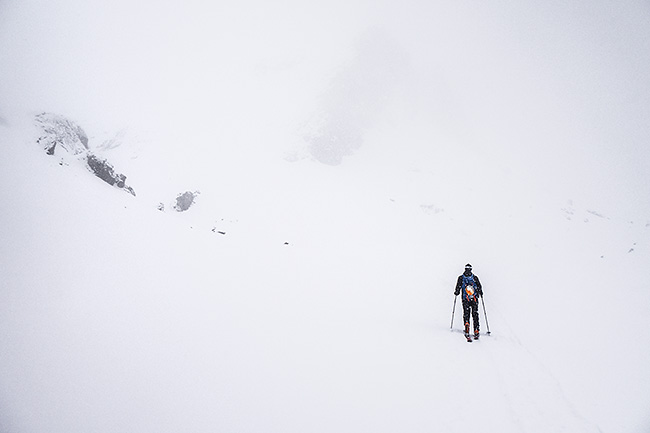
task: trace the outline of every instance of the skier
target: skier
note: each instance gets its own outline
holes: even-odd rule
[[[470,312],[473,320],[474,336],[475,340],[479,338],[479,325],[478,298],[483,295],[481,284],[477,276],[472,273],[472,266],[468,263],[465,267],[464,273],[458,277],[457,283],[454,293],[457,297],[462,292],[463,315],[465,327],[465,337],[471,342],[470,333]]]

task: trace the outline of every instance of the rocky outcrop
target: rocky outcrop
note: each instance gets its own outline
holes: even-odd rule
[[[115,172],[114,167],[106,160],[98,157],[90,152],[88,152],[86,160],[88,168],[98,177],[109,184],[125,190],[134,196],[136,195],[134,189],[126,185],[126,176]]]
[[[124,174],[116,173],[114,168],[106,159],[99,157],[89,150],[89,142],[87,134],[78,124],[60,115],[49,113],[42,113],[36,116],[36,123],[42,128],[42,133],[37,142],[41,145],[48,155],[54,155],[60,151],[77,157],[78,160],[84,160],[88,169],[95,175],[108,184],[124,190],[135,196],[135,191],[130,187],[126,185],[126,178]]]
[[[199,191],[192,192],[187,190],[186,192],[182,193],[177,196],[175,206],[174,204],[174,209],[179,212],[183,212],[188,210],[194,203],[195,199],[200,193]]]
[[[37,141],[49,155],[54,155],[56,150],[57,146],[63,149],[70,154],[77,155],[88,151],[88,137],[84,130],[74,122],[62,116],[51,113],[42,113],[36,116],[36,121],[41,127],[44,134],[40,136]]]

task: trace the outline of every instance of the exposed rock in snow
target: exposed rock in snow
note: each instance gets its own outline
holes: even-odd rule
[[[51,113],[42,113],[36,116],[36,123],[42,128],[43,134],[38,138],[37,142],[42,146],[49,156],[62,149],[69,154],[77,156],[81,159],[84,159],[87,166],[92,173],[107,183],[122,189],[135,196],[135,191],[125,183],[126,177],[124,174],[116,173],[113,166],[105,159],[97,156],[89,150],[89,142],[87,134],[79,125],[63,116]],[[66,163],[60,162],[61,165],[69,165]]]
[[[174,209],[179,212],[187,211],[194,203],[195,198],[201,193],[198,191],[193,192],[187,191],[178,195],[176,199],[176,204],[174,205]]]
[[[37,140],[43,147],[49,155],[54,155],[57,145],[74,155],[80,154],[88,150],[88,137],[84,130],[74,122],[60,115],[45,112],[36,116],[36,121],[41,127],[43,131],[43,135]]]
[[[130,187],[125,184],[126,176],[119,173],[115,173],[113,166],[104,159],[98,157],[90,152],[88,152],[86,161],[89,168],[95,175],[109,184],[125,190],[126,191],[135,196],[135,191]]]

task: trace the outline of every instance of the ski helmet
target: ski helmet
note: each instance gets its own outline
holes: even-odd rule
[[[472,269],[472,265],[468,263],[468,264],[465,265],[465,270],[467,271],[471,271]]]

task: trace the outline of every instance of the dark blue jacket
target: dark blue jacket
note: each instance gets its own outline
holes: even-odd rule
[[[479,278],[475,275],[471,273],[467,274],[459,275],[456,286],[454,293],[456,296],[463,292],[463,301],[467,301],[467,295],[464,290],[465,286],[463,277],[465,276],[469,277],[469,276],[473,277],[476,289],[476,293],[477,297],[483,296],[482,287]]]

